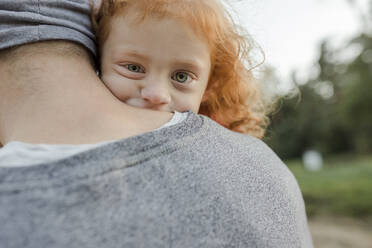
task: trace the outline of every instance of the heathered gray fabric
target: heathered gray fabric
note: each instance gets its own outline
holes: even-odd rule
[[[54,247],[59,248],[103,247],[107,248],[126,247],[182,247],[186,248],[199,247],[312,247],[304,210],[303,200],[296,181],[287,168],[263,142],[249,136],[229,131],[207,118],[190,113],[184,122],[171,127],[122,140],[54,163],[21,168],[0,168],[0,248]]]
[[[94,41],[95,37],[92,31],[90,19],[90,8],[88,0],[0,0],[0,50],[19,45],[35,42],[49,40],[60,40],[58,39],[68,40],[79,43],[86,47],[94,54],[96,54],[96,50]]]

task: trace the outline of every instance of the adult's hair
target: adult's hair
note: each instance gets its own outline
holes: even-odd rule
[[[86,60],[90,62],[93,67],[94,63],[94,59],[92,53],[83,46],[75,42],[59,40],[51,40],[47,41],[44,41],[22,45],[0,50],[0,65],[5,64],[11,65],[17,63],[22,63],[23,58],[36,54],[43,53],[53,54],[57,56],[69,57]]]

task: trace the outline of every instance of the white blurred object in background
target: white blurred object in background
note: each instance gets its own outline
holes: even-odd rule
[[[305,169],[306,169],[310,171],[316,171],[322,169],[323,165],[323,159],[321,153],[315,150],[308,150],[304,152],[302,158]]]

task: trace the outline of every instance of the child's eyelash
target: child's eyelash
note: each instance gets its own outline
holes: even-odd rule
[[[172,75],[171,77],[173,81],[174,80],[182,84],[182,83],[186,83],[186,81],[190,81],[195,79],[195,74],[194,76],[191,72],[185,71],[175,71]],[[187,76],[186,80],[182,82],[179,82],[182,80],[179,80],[175,77],[177,77],[177,74],[183,74]]]
[[[122,66],[129,70],[129,71],[137,73],[145,73],[145,71],[143,67],[139,65],[131,63],[127,63],[129,64],[123,64]]]

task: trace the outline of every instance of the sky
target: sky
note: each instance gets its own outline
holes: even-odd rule
[[[336,46],[344,43],[355,34],[360,32],[360,22],[355,13],[346,0],[243,0],[237,1],[231,0],[232,5],[237,14],[235,16],[240,24],[245,27],[253,38],[262,48],[265,54],[266,60],[265,64],[272,66],[280,79],[288,79],[292,71],[295,70],[306,72],[316,60],[318,56],[318,48],[321,41],[326,38],[332,38]],[[356,0],[360,6],[366,6],[368,0]]]

